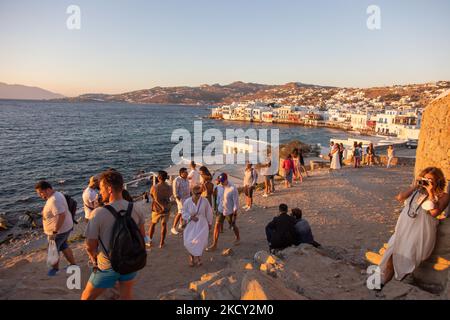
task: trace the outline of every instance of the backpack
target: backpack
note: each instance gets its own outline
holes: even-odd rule
[[[71,212],[72,219],[74,224],[78,224],[78,223],[75,218],[76,218],[77,204],[77,203],[73,198],[66,194],[64,194],[64,196],[66,200],[68,207],[70,214]]]
[[[147,259],[147,254],[144,239],[136,223],[131,216],[133,207],[133,203],[130,202],[126,211],[122,210],[118,212],[110,205],[106,205],[105,208],[114,216],[115,220],[112,233],[109,253],[106,249],[100,238],[100,242],[108,256],[113,270],[118,273],[123,275],[135,272],[145,267]],[[122,215],[123,211],[126,213]]]

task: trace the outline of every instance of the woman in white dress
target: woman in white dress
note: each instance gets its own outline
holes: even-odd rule
[[[340,153],[339,144],[335,143],[331,152],[332,160],[330,165],[330,169],[333,170],[341,169],[340,161],[339,159],[340,157]]]
[[[425,260],[431,255],[435,245],[437,228],[439,221],[436,217],[440,215],[448,205],[450,197],[445,191],[446,180],[441,170],[434,167],[430,167],[423,170],[419,175],[413,186],[408,190],[399,194],[396,198],[400,201],[404,201],[405,205],[399,217],[394,233],[388,242],[388,246],[384,254],[380,263],[381,279],[381,286],[383,286],[395,276],[396,280],[401,280],[407,275],[411,273]]]
[[[207,247],[209,234],[213,220],[212,209],[209,201],[201,196],[203,190],[201,185],[195,185],[192,190],[192,197],[186,200],[183,205],[183,212],[182,217],[187,223],[183,233],[184,245],[190,255],[189,266],[193,267],[202,265],[200,258],[202,255],[205,248]]]

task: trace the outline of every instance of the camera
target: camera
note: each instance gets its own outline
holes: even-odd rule
[[[430,182],[430,180],[425,178],[422,178],[418,180],[418,186],[421,187],[425,187],[429,186]]]

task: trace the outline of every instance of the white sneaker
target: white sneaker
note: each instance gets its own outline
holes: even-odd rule
[[[147,236],[145,237],[145,241],[146,247],[147,247],[151,248],[152,246],[152,239],[151,239]]]
[[[247,211],[249,211],[253,208],[249,207],[248,207],[244,210]]]
[[[269,195],[265,193],[265,194],[262,195],[262,197],[268,197]]]
[[[246,205],[241,208],[244,209],[244,210],[248,208],[248,206]]]
[[[173,226],[171,229],[171,233],[174,235],[178,235],[179,233]]]

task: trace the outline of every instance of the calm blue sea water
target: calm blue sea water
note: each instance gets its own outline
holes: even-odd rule
[[[193,122],[210,113],[208,107],[163,105],[140,105],[116,103],[62,103],[31,101],[12,101],[2,100],[0,104],[0,157],[1,161],[0,190],[0,211],[9,214],[19,214],[27,210],[39,210],[43,203],[34,192],[34,184],[41,179],[47,179],[58,189],[76,197],[80,204],[82,190],[85,186],[89,177],[111,167],[116,168],[130,181],[139,170],[158,170],[171,165],[170,154],[173,145],[170,140],[172,131],[178,128],[185,128],[193,132]],[[326,145],[331,137],[346,137],[347,133],[331,129],[305,128],[297,126],[279,125],[281,142],[296,138],[307,143],[319,143]],[[234,123],[203,119],[203,130],[214,127],[223,130],[224,134],[226,128],[274,128],[269,124]]]

